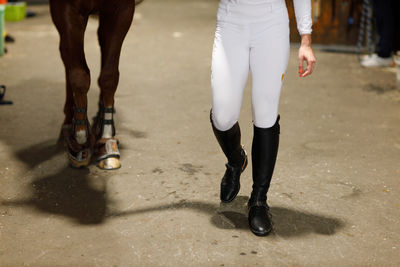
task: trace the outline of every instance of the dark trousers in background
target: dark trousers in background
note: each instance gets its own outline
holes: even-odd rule
[[[397,51],[400,50],[400,0],[373,0],[373,12],[376,20],[376,24],[379,37],[379,39],[376,50],[379,57],[390,57],[393,51]]]

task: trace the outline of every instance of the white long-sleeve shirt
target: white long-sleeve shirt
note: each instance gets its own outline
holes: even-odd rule
[[[311,9],[312,11],[311,4],[311,0],[293,0],[298,31],[299,31],[300,35],[307,34],[311,34],[312,30],[312,24]]]

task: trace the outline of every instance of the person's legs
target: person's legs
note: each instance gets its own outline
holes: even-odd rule
[[[254,37],[252,44],[250,56],[250,62],[253,81],[252,98],[254,126],[254,134],[252,147],[253,181],[253,188],[249,203],[249,225],[252,232],[257,235],[266,235],[272,230],[272,226],[266,197],[270,184],[276,160],[278,150],[280,126],[279,127],[278,107],[281,87],[288,62],[289,54],[289,28],[286,8],[284,6],[273,11],[270,16],[272,21],[261,24],[254,25],[253,31]]]
[[[251,196],[248,203],[249,209],[249,224],[251,231],[257,235],[267,235],[272,229],[272,225],[269,214],[269,208],[267,204],[267,194],[272,177],[278,152],[280,128],[279,121],[279,116],[274,125],[269,128],[260,128],[254,125],[254,134],[252,146],[252,164],[253,184]]]
[[[216,29],[212,60],[212,93],[213,99],[212,103],[211,120],[213,131],[222,149],[228,160],[226,171],[221,183],[221,188],[220,197],[222,202],[229,202],[233,200],[239,192],[240,186],[240,175],[247,164],[247,156],[241,145],[241,137],[239,124],[237,123],[240,112],[243,92],[248,78],[249,64],[249,50],[248,41],[244,38],[246,33],[246,27],[239,25],[219,21]]]
[[[225,23],[218,23],[215,35],[214,45],[212,57],[212,75],[211,79],[212,85],[212,120],[214,125],[218,130],[223,131],[229,130],[238,120],[241,108],[243,92],[248,78],[249,66],[249,47],[248,42],[243,35],[247,33],[243,26]]]
[[[398,39],[395,34],[396,27],[395,22],[396,24],[395,18],[396,20],[395,12],[397,12],[396,5],[398,6],[397,0],[373,0],[373,11],[376,23],[378,35],[378,42],[376,46],[376,54],[366,56],[361,62],[361,65],[365,67],[387,67],[394,63],[393,62],[392,53],[396,45],[396,39]]]
[[[393,51],[395,52],[400,51],[400,13],[399,15],[400,9],[400,1],[396,0],[391,0],[392,4],[391,13],[394,20],[394,36]]]
[[[254,125],[260,128],[269,128],[273,126],[276,121],[278,114],[278,110],[281,88],[288,62],[289,56],[289,30],[287,22],[280,18],[283,22],[279,23],[279,21],[272,27],[255,27],[259,31],[256,35],[262,35],[253,41],[250,53],[250,64],[252,76],[252,104]]]
[[[377,27],[379,38],[377,46],[377,52],[378,56],[382,58],[386,58],[390,57],[393,49],[394,31],[394,19],[392,7],[392,0],[373,0],[373,9]]]

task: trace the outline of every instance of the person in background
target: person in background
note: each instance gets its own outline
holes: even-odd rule
[[[365,67],[387,67],[393,65],[393,54],[400,49],[400,0],[373,0],[373,11],[376,22],[376,26],[378,34],[378,42],[376,48],[376,53],[365,57],[361,62],[361,65]]]

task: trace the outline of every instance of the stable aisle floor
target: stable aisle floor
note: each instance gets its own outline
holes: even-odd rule
[[[47,5],[31,7],[39,16],[17,23],[6,23],[7,31],[16,38],[16,44],[8,44],[8,54],[0,59],[0,83],[8,85],[6,98],[15,101],[13,106],[0,106],[0,266],[305,266],[400,266],[400,93],[395,88],[395,74],[384,70],[361,69],[354,55],[315,51],[318,63],[314,75],[305,79],[297,78],[297,50],[293,47],[280,102],[281,126],[281,144],[276,169],[269,196],[275,229],[269,237],[255,237],[248,229],[246,204],[251,188],[251,164],[243,174],[241,191],[233,204],[221,205],[218,197],[220,179],[225,169],[225,160],[213,135],[209,121],[209,111],[211,103],[210,66],[217,5],[217,0],[147,0],[138,7],[134,23],[123,46],[120,68],[121,77],[116,97],[117,134],[121,142],[122,168],[116,171],[103,171],[94,166],[79,170],[71,169],[63,152],[56,144],[62,121],[65,90],[64,69],[58,52],[58,35],[51,21]],[[98,95],[97,80],[100,62],[96,31],[98,21],[94,17],[89,23],[86,34],[86,52],[92,78],[89,100],[90,117],[96,113]],[[246,89],[240,120],[244,145],[250,153],[252,136],[250,86]]]

